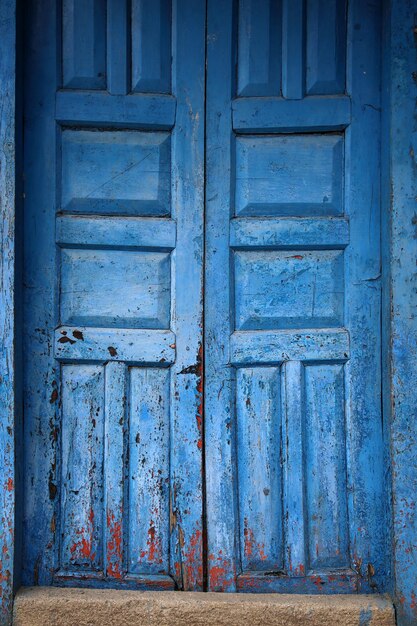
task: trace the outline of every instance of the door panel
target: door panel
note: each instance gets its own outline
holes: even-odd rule
[[[262,2],[258,12],[254,3],[212,0],[208,4],[207,101],[207,151],[205,327],[205,391],[208,553],[208,582],[210,590],[273,591],[321,593],[382,589],[387,574],[383,495],[383,442],[381,412],[380,339],[379,160],[379,8],[355,0]]]
[[[61,4],[44,0],[28,2],[25,116],[25,431],[24,584],[49,584],[202,589],[202,271],[203,246],[205,6],[188,0],[164,1],[63,0]]]

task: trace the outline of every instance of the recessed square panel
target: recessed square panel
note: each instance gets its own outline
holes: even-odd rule
[[[343,214],[343,139],[341,135],[307,134],[305,135],[271,136],[255,136],[237,137],[236,142],[236,172],[235,211],[237,215],[313,216]]]
[[[168,329],[170,320],[170,253],[130,251],[78,249],[64,249],[62,253],[61,284],[61,324],[100,327]]]
[[[343,268],[343,251],[243,251],[235,253],[235,319],[236,329],[266,329],[335,327],[343,324],[344,285]]]
[[[63,130],[62,138],[62,210],[75,213],[85,213],[163,216],[170,214],[170,134],[161,132],[117,131],[91,130]]]

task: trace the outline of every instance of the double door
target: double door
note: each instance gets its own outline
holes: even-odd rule
[[[354,0],[238,0],[92,0],[30,0],[26,10],[24,91],[25,141],[24,288],[25,311],[24,542],[24,583],[151,589],[330,593],[384,589],[386,575],[384,437],[381,410],[379,129],[380,125],[380,6]]]

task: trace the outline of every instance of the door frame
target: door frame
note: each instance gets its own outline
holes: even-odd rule
[[[415,0],[384,0],[383,67],[383,140],[382,147],[383,211],[383,345],[385,360],[383,393],[387,467],[386,506],[391,512],[391,483],[393,487],[392,551],[393,572],[389,591],[395,595],[399,625],[414,624],[417,589],[417,567],[409,547],[417,542],[417,517],[414,512],[413,496],[417,483],[417,422],[409,419],[417,413],[417,321],[413,313],[417,305],[417,293],[410,288],[410,280],[414,279],[414,259],[416,255],[415,225],[412,219],[417,188],[410,139],[415,131],[413,118],[417,88],[412,75],[416,68],[415,44],[416,9]],[[0,543],[3,547],[2,554],[0,624],[11,625],[13,593],[20,585],[21,554],[20,549],[21,520],[20,515],[21,487],[20,465],[21,427],[21,364],[20,280],[22,243],[19,225],[21,221],[21,107],[20,96],[22,35],[19,16],[23,9],[23,3],[16,0],[0,0],[0,97],[2,116],[0,128],[0,183],[2,247],[0,252],[2,349],[0,353],[0,408],[0,508],[1,512]],[[391,481],[390,464],[395,468]]]

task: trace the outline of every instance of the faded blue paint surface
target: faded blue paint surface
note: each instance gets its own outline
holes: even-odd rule
[[[6,626],[10,625],[13,596],[15,529],[14,525],[15,507],[15,448],[14,444],[15,430],[15,222],[15,86],[16,79],[15,66],[16,37],[15,32],[15,0],[1,0],[0,5],[0,624]]]
[[[384,590],[386,585],[388,544],[384,481],[384,443],[381,412],[380,165],[380,68],[381,8],[378,3],[344,2],[264,2],[262,11],[255,10],[257,3],[244,0],[238,3],[214,1],[208,3],[207,114],[207,165],[205,325],[206,340],[205,385],[208,557],[208,585],[210,590],[279,591],[316,593]],[[273,36],[282,28],[282,55]]]
[[[416,106],[417,88],[416,82],[417,62],[417,3],[412,0],[392,0],[390,42],[391,52],[391,64],[388,79],[390,91],[391,114],[390,119],[390,137],[391,147],[389,164],[391,213],[390,229],[391,245],[390,285],[391,341],[391,448],[393,491],[393,509],[394,521],[393,530],[395,591],[399,626],[408,626],[417,622],[417,442],[417,372],[416,368],[417,352],[417,275],[416,270],[417,248],[416,222],[417,210],[417,144]]]
[[[202,261],[203,253],[205,4],[186,0],[86,1],[63,0],[62,13],[54,0],[27,2],[25,84],[25,356],[25,420],[24,583],[199,590],[203,589],[202,454]]]
[[[138,588],[330,593],[395,590],[400,625],[417,622],[416,518],[414,493],[417,489],[415,368],[417,341],[415,322],[416,197],[415,136],[416,6],[414,0],[395,0],[385,7],[390,28],[385,45],[383,140],[392,142],[382,167],[385,215],[380,249],[381,3],[336,0],[208,2],[207,69],[205,74],[205,2],[131,1],[100,0],[64,0],[62,15],[52,0],[27,2],[25,86],[26,161],[25,268],[25,420],[24,584],[57,584]],[[0,81],[3,110],[0,128],[2,339],[0,382],[0,551],[1,624],[9,624],[13,583],[15,383],[14,346],[14,2],[0,1]],[[392,339],[389,366],[381,368],[388,350],[381,347],[381,258],[385,285],[382,340]],[[394,526],[390,537],[388,442],[390,414]],[[208,549],[204,554],[203,453],[205,443]],[[205,330],[202,323],[203,248],[205,252]],[[381,417],[381,376],[388,380]],[[390,548],[394,559],[395,581],[390,578]],[[203,382],[205,386],[205,434],[203,430]],[[206,226],[202,217],[206,179]]]

